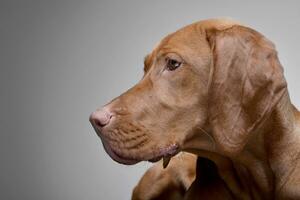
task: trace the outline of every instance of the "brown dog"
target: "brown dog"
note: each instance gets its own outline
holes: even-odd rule
[[[143,79],[135,86],[90,116],[90,120],[101,139],[107,152],[115,161],[125,164],[134,164],[142,160],[159,161],[162,157],[166,165],[172,156],[181,151],[191,152],[199,156],[197,174],[207,174],[201,182],[201,175],[191,187],[185,198],[218,199],[223,199],[221,194],[229,199],[300,199],[300,115],[296,108],[291,104],[282,68],[278,59],[274,45],[261,34],[252,29],[229,20],[206,20],[187,26],[164,38],[156,48],[145,59],[145,73]],[[213,191],[210,195],[205,191]]]
[[[133,189],[132,200],[182,200],[187,190],[195,179],[196,171],[196,155],[188,153],[180,153],[173,157],[172,160],[166,169],[163,169],[163,165],[162,161],[156,163],[149,169],[146,172],[139,182],[137,186]]]

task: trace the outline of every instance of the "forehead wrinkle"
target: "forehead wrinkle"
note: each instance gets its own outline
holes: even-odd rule
[[[163,48],[158,52],[157,57],[158,58],[166,55],[170,53],[174,53],[179,55],[183,54],[180,52],[182,51],[180,47],[173,46],[169,45],[170,46],[167,46]]]
[[[185,63],[188,63],[192,60],[189,57],[188,53],[185,50],[187,49],[184,49],[189,47],[183,47],[183,45],[169,45],[161,49],[158,53],[156,57],[158,60],[163,57],[164,57],[169,54],[175,54],[181,58]]]
[[[180,38],[185,38],[179,33],[181,32],[176,31],[176,32],[170,34],[161,40],[151,53],[145,56],[144,61],[144,73],[146,73],[149,71],[153,64],[155,59],[158,59],[166,55],[166,54],[173,53],[177,54],[184,59],[184,57],[182,47],[184,45],[181,40]],[[181,37],[177,37],[180,36],[181,35]]]

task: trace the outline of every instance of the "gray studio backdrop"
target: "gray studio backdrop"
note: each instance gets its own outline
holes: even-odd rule
[[[49,1],[12,1],[0,1],[0,81],[1,97],[0,180],[0,200],[7,200],[123,200],[130,199],[131,191],[143,173],[152,164],[142,163],[132,166],[123,166],[112,161],[104,151],[101,143],[88,122],[88,115],[94,110],[136,83],[142,77],[143,58],[157,43],[163,36],[183,26],[201,19],[223,16],[229,16],[253,27],[263,33],[276,44],[289,86],[292,101],[299,109],[300,105],[300,56],[299,52],[300,40],[300,1],[235,1],[172,1],[140,1]]]

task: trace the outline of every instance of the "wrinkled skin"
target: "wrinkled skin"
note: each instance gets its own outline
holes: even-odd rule
[[[141,81],[132,88],[106,105],[103,109],[109,110],[112,114],[109,124],[103,127],[97,127],[92,117],[91,122],[100,137],[107,152],[115,161],[125,164],[133,164],[144,160],[157,161],[163,157],[171,157],[181,151],[188,151],[213,162],[202,173],[211,171],[215,173],[214,179],[206,184],[193,184],[184,199],[195,199],[202,196],[206,199],[211,199],[203,194],[210,189],[212,199],[222,199],[219,195],[213,195],[213,192],[227,195],[229,199],[300,199],[300,175],[299,160],[300,130],[299,113],[290,101],[281,65],[278,60],[274,45],[259,33],[251,29],[228,20],[206,20],[185,27],[163,39],[159,44],[145,59],[145,74]],[[166,67],[170,59],[178,61],[182,65],[174,70],[170,70]]]

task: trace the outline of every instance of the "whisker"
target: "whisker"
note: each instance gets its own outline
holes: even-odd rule
[[[200,130],[209,137],[213,144],[213,150],[217,149],[216,148],[216,144],[213,137],[203,129],[200,127],[199,128]]]

